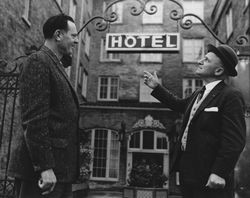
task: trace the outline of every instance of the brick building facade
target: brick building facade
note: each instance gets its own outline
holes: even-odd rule
[[[172,1],[162,0],[153,0],[151,4],[157,6],[158,10],[153,16],[143,13],[136,17],[130,13],[133,6],[139,10],[140,6],[139,2],[125,1],[113,5],[110,10],[118,12],[118,18],[116,22],[111,24],[107,30],[103,32],[93,31],[90,38],[90,50],[86,100],[81,107],[81,127],[89,136],[89,143],[93,156],[91,167],[90,188],[107,188],[120,187],[126,184],[131,168],[136,161],[145,160],[150,164],[150,160],[163,166],[163,172],[170,178],[164,187],[169,189],[170,193],[178,192],[178,177],[174,174],[169,176],[169,165],[171,161],[172,147],[176,139],[177,134],[181,115],[166,108],[150,96],[150,91],[143,83],[143,70],[151,72],[156,71],[163,85],[180,97],[185,97],[204,84],[193,73],[196,63],[206,53],[206,45],[214,42],[213,38],[200,22],[196,20],[191,29],[187,30],[182,29],[177,21],[170,19],[170,13],[174,10],[181,12],[180,7]],[[105,48],[106,33],[180,33],[180,49],[172,52],[153,52],[145,53],[140,51],[134,52],[118,52],[106,53]],[[184,13],[194,13],[201,17],[207,24],[211,26],[211,15],[215,1],[183,1]],[[93,1],[93,16],[103,16],[103,12],[112,0]],[[125,140],[120,138],[123,130],[125,134]]]

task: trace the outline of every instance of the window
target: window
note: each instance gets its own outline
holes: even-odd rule
[[[30,19],[29,21],[30,14],[31,0],[25,0],[24,5],[24,13],[22,17],[23,21],[30,27],[31,26]]]
[[[157,7],[157,11],[156,13],[151,15],[144,12],[143,11],[143,15],[142,20],[143,24],[162,24],[163,22],[163,2],[161,1],[151,1],[146,4],[146,10],[150,10],[151,6],[155,6]]]
[[[111,130],[105,129],[93,129],[92,132],[92,139],[91,143],[93,150],[92,174],[92,179],[103,180],[118,180],[119,172],[119,161],[120,145],[118,136],[117,132]]]
[[[74,21],[76,17],[76,4],[75,0],[70,0],[69,11],[69,17],[70,15],[73,19]]]
[[[186,14],[191,13],[196,15],[202,19],[204,18],[204,5],[203,1],[183,1],[184,14]],[[190,16],[188,16],[184,18],[184,20],[188,20],[188,19],[192,21],[194,23],[201,23],[197,18]]]
[[[84,69],[82,81],[82,94],[86,99],[87,93],[87,86],[88,74],[86,70]]]
[[[203,39],[183,39],[183,62],[196,62],[201,59],[204,55],[204,43]]]
[[[232,8],[231,5],[226,14],[226,22],[227,34],[227,38],[229,38],[233,32],[233,19]]]
[[[130,136],[129,145],[129,149],[134,150],[138,150],[136,151],[143,150],[162,151],[167,152],[168,146],[168,140],[166,134],[152,130],[143,130],[135,132]]]
[[[144,79],[142,77],[140,80],[140,94],[139,98],[140,96],[139,101],[142,102],[150,102],[159,103],[159,100],[156,99],[151,95],[152,89],[145,85],[144,83]],[[161,84],[161,79],[159,79],[159,80]]]
[[[117,15],[117,20],[111,23],[114,24],[121,24],[123,21],[123,3],[121,2],[120,2],[113,4],[107,11],[107,16],[109,17],[112,12],[115,12]],[[105,1],[103,4],[103,12],[105,12],[106,8],[108,5]]]
[[[200,88],[204,85],[202,80],[198,79],[195,79],[189,78],[187,79],[183,79],[183,98],[185,98],[189,96],[196,90]]]
[[[140,60],[142,62],[149,62],[153,63],[151,62],[158,63],[162,63],[162,54],[160,53],[141,53]]]
[[[104,39],[101,39],[101,49],[100,54],[101,52],[100,57],[100,61],[105,62],[118,62],[122,61],[120,59],[120,54],[118,53],[110,53],[110,52],[108,53],[105,48],[106,43],[106,39],[102,38]]]
[[[90,39],[91,39],[89,31],[87,30],[85,33],[85,53],[87,56],[88,57],[89,57],[90,47]]]
[[[117,77],[99,77],[98,88],[98,100],[115,101],[119,100],[118,99],[118,94],[119,82],[119,78]]]
[[[111,7],[112,11],[113,12],[117,13],[117,17],[118,17],[116,21],[113,23],[122,23],[123,21],[123,3],[121,2],[119,2],[115,4]]]

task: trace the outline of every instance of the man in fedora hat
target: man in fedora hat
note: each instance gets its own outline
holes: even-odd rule
[[[204,87],[194,92],[190,97],[183,99],[176,97],[166,89],[160,85],[156,73],[152,74],[146,71],[144,74],[144,81],[146,85],[153,89],[152,95],[168,107],[176,111],[184,113],[181,133],[174,152],[172,170],[179,171],[180,175],[181,188],[184,198],[233,198],[234,194],[233,190],[234,178],[233,174],[235,165],[245,144],[245,137],[246,129],[244,115],[244,102],[241,93],[224,82],[229,76],[236,76],[237,72],[235,68],[238,62],[237,56],[233,49],[227,45],[221,45],[217,47],[208,44],[208,52],[203,59],[198,62],[198,66],[195,72],[200,78],[204,80]]]

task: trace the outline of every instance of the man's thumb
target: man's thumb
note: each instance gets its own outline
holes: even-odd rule
[[[158,72],[154,71],[154,76],[157,80],[158,78],[157,73]]]

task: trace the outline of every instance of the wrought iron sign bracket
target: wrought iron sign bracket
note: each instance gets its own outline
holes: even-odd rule
[[[204,27],[209,31],[214,38],[222,44],[225,44],[225,42],[221,40],[207,24],[198,16],[192,13],[190,13],[184,14],[184,9],[181,3],[176,0],[168,0],[174,3],[180,7],[181,11],[179,12],[175,9],[170,11],[170,18],[173,20],[177,21],[182,29],[187,30],[191,28],[192,28],[193,24],[192,20],[188,19],[185,20],[185,17],[191,16],[194,17],[199,20]],[[79,31],[78,34],[91,22],[96,20],[100,20],[95,24],[95,29],[98,31],[103,31],[107,30],[110,26],[111,23],[115,22],[118,18],[118,14],[114,11],[110,12],[111,7],[116,4],[121,2],[128,1],[130,0],[116,0],[107,5],[107,6],[104,12],[103,16],[95,16],[89,19],[82,27]],[[130,9],[130,14],[134,16],[138,16],[144,12],[151,15],[155,14],[157,11],[157,6],[155,5],[145,6],[152,0],[132,0],[138,5],[136,6],[132,6]],[[236,44],[241,46],[245,45],[249,43],[249,41],[246,35],[239,35],[236,40]]]

